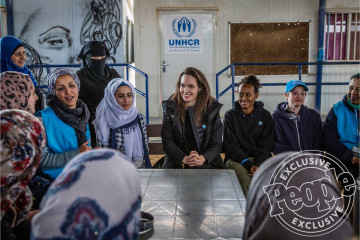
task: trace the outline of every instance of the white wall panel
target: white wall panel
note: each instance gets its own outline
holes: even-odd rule
[[[229,64],[229,30],[228,22],[262,22],[311,21],[310,25],[309,42],[309,62],[317,62],[318,7],[319,9],[319,0],[224,0],[198,0],[194,1],[188,0],[135,0],[135,6],[140,6],[135,15],[135,27],[137,30],[135,54],[136,66],[143,70],[149,74],[151,90],[157,93],[151,95],[153,100],[150,104],[150,114],[153,116],[161,116],[161,107],[158,103],[158,99],[160,95],[158,91],[160,82],[159,76],[160,46],[160,39],[152,37],[153,35],[160,36],[158,25],[158,15],[155,8],[167,8],[169,7],[182,9],[185,7],[201,8],[214,7],[218,8],[216,20],[216,55],[216,61],[215,72],[219,72]],[[265,101],[265,107],[272,111],[280,101],[284,101],[283,92],[284,86],[276,87],[262,87],[259,99]],[[334,103],[340,100],[338,96],[343,95],[344,90],[344,86],[332,86],[323,88],[322,110],[320,114],[325,115]],[[323,71],[324,75],[323,80],[327,80],[326,76],[336,72],[339,79],[346,79],[355,72],[354,67],[344,67],[326,66]],[[359,1],[327,0],[326,8],[354,8],[359,7]],[[258,76],[264,82],[275,82],[284,83],[289,80],[298,78],[297,74],[293,75],[277,76]],[[309,66],[309,74],[302,76],[304,82],[316,82],[316,66]],[[310,107],[315,109],[315,86],[311,86],[305,104]],[[231,100],[230,91],[219,100],[225,104],[221,112],[222,114],[231,107]],[[226,72],[221,77],[220,89],[223,89],[231,83],[231,79]],[[150,52],[145,46],[149,46],[155,50]],[[211,86],[213,95],[215,95],[215,86]],[[236,82],[242,79],[237,77]],[[150,27],[152,31],[148,30]]]

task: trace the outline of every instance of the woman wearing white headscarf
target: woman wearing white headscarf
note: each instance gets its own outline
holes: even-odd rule
[[[98,146],[112,148],[123,153],[139,168],[143,167],[147,168],[151,168],[151,164],[149,159],[146,127],[143,115],[139,113],[134,105],[135,95],[135,90],[130,82],[120,78],[115,78],[106,86],[104,97],[97,108],[96,113],[96,118],[93,122],[96,133]]]
[[[138,239],[141,199],[141,190],[140,177],[136,168],[129,162],[125,156],[117,151],[109,149],[97,149],[79,155],[70,161],[63,171],[51,186],[40,204],[41,212],[34,217],[32,221],[32,231],[31,235],[33,240],[60,239]]]

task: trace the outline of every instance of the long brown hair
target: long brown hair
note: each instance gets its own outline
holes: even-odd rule
[[[179,76],[176,85],[176,89],[175,93],[172,98],[177,104],[177,108],[180,119],[184,124],[185,120],[185,117],[187,109],[184,101],[181,95],[180,90],[181,79],[183,75],[190,75],[194,77],[197,81],[198,87],[201,89],[198,94],[196,99],[195,108],[195,120],[196,126],[200,126],[203,116],[205,116],[207,108],[214,102],[214,98],[211,95],[210,87],[206,78],[204,74],[199,70],[193,67],[187,67]]]

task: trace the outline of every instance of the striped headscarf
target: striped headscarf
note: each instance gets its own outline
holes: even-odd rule
[[[74,80],[78,88],[78,91],[80,91],[80,81],[77,75],[73,70],[66,68],[57,68],[53,70],[47,75],[48,91],[48,93],[55,96],[55,86],[57,79],[61,76],[66,75],[70,75]]]

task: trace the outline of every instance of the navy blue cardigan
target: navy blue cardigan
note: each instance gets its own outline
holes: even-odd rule
[[[315,150],[321,150],[322,148],[321,140],[322,136],[322,127],[321,118],[319,114],[314,110],[302,105],[298,114],[297,119],[292,118],[290,114],[286,109],[286,102],[279,103],[272,115],[275,125],[275,140],[273,153],[276,154],[287,151]]]

